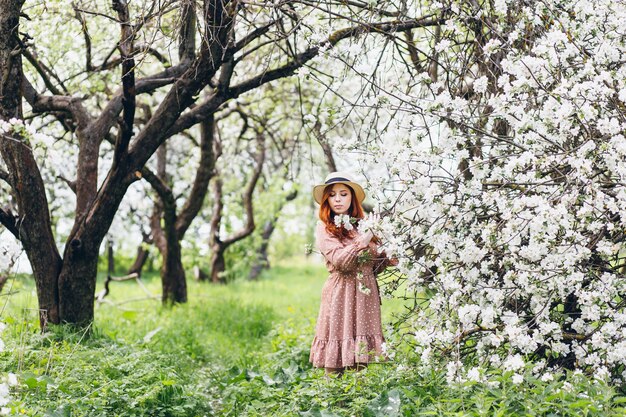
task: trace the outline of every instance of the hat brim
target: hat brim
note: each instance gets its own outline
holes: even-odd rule
[[[365,193],[363,189],[359,184],[349,181],[337,181],[327,184],[321,184],[314,186],[313,191],[313,195],[316,202],[321,205],[324,192],[325,188],[337,184],[344,184],[352,188],[357,199],[361,204],[365,198]]]

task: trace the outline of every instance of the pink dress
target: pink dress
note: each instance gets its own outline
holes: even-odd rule
[[[326,261],[326,266],[330,274],[322,290],[321,303],[314,339],[311,346],[310,361],[315,367],[340,368],[373,361],[378,356],[383,354],[381,346],[384,341],[381,324],[380,296],[375,274],[392,263],[384,254],[378,255],[376,243],[370,243],[369,248],[358,250],[356,239],[358,232],[354,231],[352,236],[342,241],[327,232],[323,222],[318,222],[316,229],[316,238],[317,244]]]

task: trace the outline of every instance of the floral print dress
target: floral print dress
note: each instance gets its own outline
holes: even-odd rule
[[[384,254],[379,255],[377,245],[372,242],[367,249],[358,250],[356,239],[359,233],[353,229],[351,237],[341,240],[326,231],[324,223],[318,222],[316,229],[317,246],[325,259],[327,268],[330,274],[322,290],[321,303],[315,334],[310,353],[310,360],[315,367],[334,368],[342,368],[372,361],[378,356],[382,356],[382,345],[384,338],[382,333],[379,289],[376,280],[376,273],[392,263]]]

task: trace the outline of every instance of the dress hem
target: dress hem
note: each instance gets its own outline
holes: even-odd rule
[[[360,363],[364,364],[372,362],[376,362],[378,358],[384,360],[382,349],[382,344],[385,338],[381,335],[359,335],[354,338],[346,339],[338,339],[332,340],[315,337],[312,344],[309,361],[316,367],[333,368],[342,368],[355,365],[356,363]]]

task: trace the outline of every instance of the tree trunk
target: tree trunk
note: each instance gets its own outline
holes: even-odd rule
[[[257,280],[261,272],[265,269],[269,269],[270,266],[268,256],[268,252],[269,240],[275,229],[277,218],[266,221],[263,228],[262,237],[262,242],[258,250],[257,256],[251,269],[248,278],[250,280]]]
[[[225,283],[225,280],[222,275],[226,269],[224,253],[225,253],[225,247],[221,246],[215,246],[212,248],[211,263],[211,283]]]
[[[59,299],[57,282],[61,268],[61,259],[53,237],[44,184],[33,154],[25,139],[16,134],[11,134],[12,137],[0,136],[0,153],[9,171],[9,179],[18,207],[19,232],[16,236],[21,242],[31,264],[36,283],[40,315],[40,324],[43,329],[50,322],[59,323]],[[23,0],[0,0],[0,120],[22,119],[21,96],[22,63],[18,45],[19,17]]]
[[[252,267],[249,276],[249,280],[256,280],[262,271],[262,270],[270,268],[268,253],[269,241],[272,235],[275,230],[279,215],[286,203],[293,200],[297,197],[297,191],[293,191],[286,196],[284,201],[280,205],[277,212],[272,219],[267,221],[264,225],[262,235],[262,242],[258,251],[258,255],[253,266]]]
[[[137,254],[134,262],[127,272],[127,276],[135,273],[139,276],[141,276],[143,268],[147,260],[149,255],[149,251],[145,249],[144,245],[145,245],[146,241],[144,239],[144,242],[138,246],[137,250]]]
[[[0,275],[0,294],[2,291],[4,286],[8,280],[10,278],[6,275]]]
[[[186,278],[181,259],[181,245],[175,234],[167,236],[168,242],[164,252],[162,252],[163,262],[161,273],[162,285],[162,302],[166,304],[183,303],[187,301],[187,295]]]
[[[64,260],[59,279],[59,313],[63,322],[71,323],[80,327],[87,327],[93,321],[94,307],[94,298],[96,282],[98,259],[98,251],[88,251],[81,245],[72,243],[68,245],[64,254]]]
[[[115,273],[115,267],[114,252],[112,243],[109,241],[107,241],[107,272],[109,277],[112,277]]]
[[[252,198],[253,193],[260,176],[265,160],[265,145],[263,136],[259,135],[257,138],[257,153],[255,157],[256,165],[242,192],[243,205],[247,217],[245,226],[240,230],[229,237],[224,239],[220,238],[220,232],[223,207],[222,186],[223,188],[222,179],[218,171],[214,184],[214,203],[209,244],[211,248],[212,255],[211,266],[211,281],[215,283],[225,281],[221,276],[225,269],[225,263],[224,254],[228,247],[252,234],[255,229],[254,212]],[[221,148],[218,140],[216,156],[221,154]]]
[[[159,201],[155,202],[155,205],[151,220],[151,225],[153,240],[162,257],[161,275],[162,287],[162,304],[182,303],[187,301],[186,279],[181,257],[181,248],[178,233],[176,227],[177,216],[175,199],[167,183],[166,165],[167,155],[167,147],[164,143],[157,151],[157,175],[146,169],[142,170],[144,177],[150,184],[159,196]],[[161,219],[163,219],[163,227],[161,227]]]

